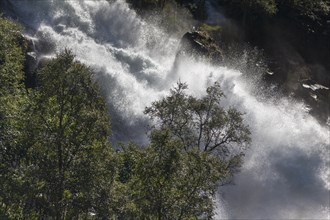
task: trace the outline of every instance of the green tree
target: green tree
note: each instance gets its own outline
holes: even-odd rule
[[[25,181],[31,186],[24,204],[26,215],[34,213],[38,216],[51,217],[58,219],[85,217],[94,212],[98,213],[102,201],[100,201],[101,193],[110,192],[103,187],[110,187],[115,170],[112,155],[111,148],[108,143],[109,131],[109,120],[105,103],[99,92],[98,88],[92,80],[92,71],[80,62],[74,60],[74,55],[69,51],[65,51],[49,62],[40,72],[38,76],[40,86],[33,93],[29,110],[29,119],[26,124],[26,145],[29,146],[28,155],[25,161],[26,167],[26,176]],[[104,200],[109,199],[106,195],[102,195]]]
[[[242,161],[243,151],[242,145],[248,144],[250,140],[248,127],[243,124],[242,114],[233,108],[226,110],[221,107],[220,100],[224,96],[217,83],[207,89],[207,95],[199,99],[185,94],[186,84],[178,83],[176,88],[172,89],[170,95],[158,101],[154,102],[151,106],[146,108],[145,113],[151,117],[155,122],[150,134],[151,144],[143,149],[132,144],[119,153],[121,160],[119,171],[119,181],[127,187],[126,196],[126,203],[119,215],[119,219],[212,219],[214,209],[212,200],[219,184],[225,184],[240,166]]]
[[[151,119],[154,119],[156,128],[166,128],[170,129],[174,136],[178,138],[182,141],[185,150],[196,148],[202,151],[208,152],[217,151],[220,155],[227,156],[233,145],[238,148],[234,151],[238,151],[241,146],[247,145],[250,141],[250,133],[248,126],[244,125],[243,120],[242,113],[233,108],[226,110],[221,106],[221,99],[224,95],[219,86],[218,82],[206,89],[208,94],[200,99],[186,94],[187,85],[183,83],[178,83],[177,87],[170,91],[170,95],[159,101],[154,102],[151,106],[146,108],[145,114],[149,115]]]
[[[139,148],[135,146],[130,146],[120,153],[122,160],[122,168],[120,174],[121,181],[125,182],[129,188],[128,195],[129,204],[120,217],[123,219],[198,219],[196,218],[210,219],[213,215],[214,209],[212,199],[216,191],[220,179],[227,175],[228,168],[228,164],[217,157],[198,150],[185,151],[181,140],[173,138],[170,131],[166,128],[161,130],[154,130],[151,135],[151,144],[144,148]]]
[[[24,75],[23,69],[24,65],[24,42],[20,33],[21,29],[19,25],[1,17],[0,18],[0,104],[0,218],[4,218],[10,214],[15,216],[19,211],[19,204],[22,192],[21,188],[22,186],[20,164],[20,158],[24,157],[25,151],[21,143],[23,124],[22,124],[24,117],[23,110],[26,105],[26,96],[23,83]]]

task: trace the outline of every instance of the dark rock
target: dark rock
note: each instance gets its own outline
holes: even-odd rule
[[[301,98],[305,101],[305,103],[311,107],[311,113],[316,116],[320,119],[325,122],[329,116],[330,114],[330,107],[329,103],[330,97],[330,89],[326,86],[317,83],[316,81],[312,80],[302,80],[299,88],[296,92],[296,97]]]
[[[39,55],[40,54],[50,54],[54,52],[56,47],[55,44],[48,39],[43,37],[44,36],[37,36],[38,38],[38,40],[35,45],[35,48]]]
[[[213,63],[221,63],[223,60],[223,55],[222,51],[218,45],[215,42],[207,33],[199,31],[196,31],[192,32],[188,32],[182,37],[179,50],[177,55],[187,55],[195,57],[200,57],[208,60]]]
[[[49,58],[46,56],[41,56],[41,54],[46,54],[50,52],[54,47],[54,45],[50,43],[43,39],[39,39],[35,38],[25,35],[21,35],[18,40],[19,40],[19,43],[23,49],[25,56],[24,70],[25,76],[25,84],[27,88],[35,88],[37,85],[37,70],[43,67]]]
[[[182,5],[189,9],[190,11],[193,15],[195,19],[202,21],[206,19],[207,19],[207,14],[205,5],[205,1],[203,0],[177,0],[177,2],[178,2]]]
[[[35,46],[35,39],[30,38],[27,36],[22,35],[22,37],[24,40],[24,44],[25,52],[24,50],[25,56],[24,70],[25,74],[25,84],[27,88],[34,88],[36,85],[36,71],[38,67],[38,63],[37,52]]]
[[[36,85],[36,70],[38,66],[38,62],[37,60],[36,53],[34,52],[29,52],[26,54],[26,58],[24,66],[25,78],[25,83],[28,88],[34,88]]]
[[[330,89],[326,89],[330,87],[330,74],[328,64],[326,64],[321,60],[326,59],[327,55],[319,49],[319,50],[322,55],[315,55],[315,58],[311,59],[309,53],[317,54],[315,47],[311,49],[308,44],[307,44],[297,36],[296,30],[290,30],[291,26],[280,23],[276,23],[263,28],[259,34],[263,38],[263,42],[259,42],[261,47],[265,49],[265,51],[272,62],[269,62],[269,68],[274,74],[266,77],[267,82],[271,84],[277,84],[283,93],[292,96],[308,105],[310,109],[310,113],[322,122],[326,121],[330,115],[330,107],[329,103],[330,97]],[[318,41],[312,41],[316,43]],[[306,48],[300,48],[306,46]]]

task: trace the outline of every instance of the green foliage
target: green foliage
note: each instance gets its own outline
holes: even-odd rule
[[[0,97],[4,97],[10,95],[15,95],[19,94],[20,85],[22,80],[24,76],[23,69],[24,60],[23,49],[20,43],[21,36],[20,32],[21,28],[19,25],[8,20],[0,17],[0,80],[1,84],[0,91]]]
[[[121,219],[211,219],[214,213],[213,198],[219,184],[224,184],[240,166],[242,162],[242,149],[231,151],[228,145],[246,145],[250,140],[248,127],[243,124],[242,114],[234,109],[224,110],[220,105],[220,99],[224,96],[217,83],[207,89],[207,95],[199,99],[185,94],[186,84],[180,83],[172,90],[169,96],[153,103],[151,107],[146,108],[145,113],[157,122],[152,128],[150,138],[151,144],[143,149],[132,144],[125,148],[119,153],[120,163],[118,180],[124,187],[124,193],[123,205],[118,216]]]
[[[186,94],[187,85],[182,83],[178,83],[177,87],[171,90],[170,95],[159,101],[154,102],[151,106],[146,108],[145,112],[152,119],[156,119],[156,127],[167,128],[171,130],[174,136],[178,138],[183,142],[183,146],[185,150],[196,148],[202,151],[208,152],[215,151],[224,156],[230,153],[230,145],[235,144],[240,146],[249,143],[250,139],[250,132],[247,126],[243,122],[242,113],[232,108],[226,110],[222,108],[220,103],[221,99],[224,95],[221,90],[219,84],[217,83],[207,89],[207,95],[199,99],[195,97]]]
[[[5,216],[12,219],[28,219],[51,218],[58,219],[87,218],[91,217],[91,213],[97,212],[99,216],[104,218],[113,214],[112,203],[115,193],[112,186],[115,181],[116,159],[108,142],[109,132],[109,120],[104,100],[99,94],[98,88],[92,80],[92,73],[86,66],[74,60],[74,57],[70,51],[65,51],[49,62],[39,73],[40,87],[29,93],[29,99],[20,97],[25,101],[23,106],[14,105],[16,113],[8,107],[2,108],[4,113],[11,116],[8,120],[1,120],[2,127],[5,132],[16,134],[11,136],[1,133],[1,170],[0,213]],[[19,93],[19,81],[8,85],[16,87]],[[9,103],[16,103],[11,95]],[[21,117],[13,117],[14,113]],[[17,69],[15,73],[21,73]],[[1,104],[5,104],[2,98]]]
[[[192,150],[188,152],[183,150],[183,143],[178,139],[173,139],[170,131],[166,129],[154,130],[151,135],[151,144],[145,148],[139,148],[134,146],[130,146],[123,151],[120,155],[122,159],[122,168],[120,174],[121,178],[128,186],[130,190],[129,195],[130,203],[122,214],[122,219],[198,219],[196,218],[210,219],[213,215],[213,204],[212,199],[215,193],[220,179],[227,175],[227,164],[220,160],[219,158],[197,150]]]
[[[23,70],[24,58],[22,48],[19,43],[20,35],[20,26],[6,19],[0,18],[0,80],[1,84],[0,91],[0,135],[1,133],[0,144],[1,149],[7,148],[6,146],[10,143],[15,136],[17,125],[17,120],[20,102],[22,101],[23,89],[21,81],[22,82],[24,75]]]
[[[26,163],[29,179],[27,180],[32,187],[31,191],[33,204],[29,209],[47,216],[52,216],[59,219],[76,217],[83,214],[87,215],[89,208],[93,207],[93,193],[99,180],[99,175],[103,172],[102,168],[103,160],[109,160],[104,155],[111,157],[111,147],[106,143],[109,135],[109,121],[104,101],[99,94],[97,86],[92,81],[92,72],[82,64],[74,60],[74,56],[69,51],[65,51],[47,64],[40,72],[39,77],[41,86],[35,91],[31,100],[29,120],[26,124],[26,143],[29,147],[28,155]],[[38,203],[40,206],[33,205]]]
[[[143,17],[147,19],[152,19],[157,22],[157,25],[163,28],[167,32],[174,34],[181,34],[186,31],[190,30],[192,25],[194,24],[193,17],[189,10],[181,5],[181,1],[175,0],[128,0],[127,2]]]
[[[209,33],[216,32],[221,30],[221,26],[217,25],[214,25],[203,23],[199,28],[200,31]]]
[[[22,178],[19,160],[24,156],[24,150],[22,147],[22,121],[24,118],[24,114],[23,110],[26,103],[26,98],[22,81],[24,77],[23,69],[24,59],[23,50],[24,48],[21,41],[20,26],[6,19],[0,17],[0,81],[1,85],[0,90],[0,216],[6,216],[10,215],[15,217],[19,216],[20,210],[18,205],[21,197],[19,193],[21,194]]]

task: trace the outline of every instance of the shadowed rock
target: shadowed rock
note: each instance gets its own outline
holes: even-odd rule
[[[188,32],[182,37],[179,50],[178,53],[179,56],[186,55],[196,57],[196,56],[205,59],[209,60],[212,63],[218,64],[222,62],[223,60],[223,55],[222,51],[218,45],[215,42],[207,33],[199,31],[195,31],[193,32]]]

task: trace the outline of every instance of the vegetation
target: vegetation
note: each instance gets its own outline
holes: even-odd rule
[[[219,185],[226,183],[242,163],[243,148],[250,140],[248,127],[243,124],[242,114],[234,109],[223,110],[219,101],[224,96],[217,84],[207,89],[207,95],[201,99],[185,94],[187,86],[181,82],[172,90],[169,96],[155,102],[144,112],[157,122],[150,130],[150,145],[141,147],[132,143],[115,152],[108,141],[110,133],[110,122],[107,109],[98,87],[93,80],[93,74],[89,68],[77,61],[69,50],[64,51],[48,62],[37,73],[38,84],[36,88],[25,88],[24,83],[24,43],[18,25],[5,19],[0,18],[0,77],[1,81],[0,98],[0,219],[172,219],[209,219],[214,215],[213,198]]]
[[[217,32],[221,30],[221,26],[219,25],[213,25],[204,23],[203,22],[199,28],[199,30],[203,32],[210,33]]]
[[[235,0],[218,0],[219,3],[225,5],[229,4],[235,7],[240,7],[241,10],[252,13],[263,13],[269,15],[274,15],[282,10],[285,10],[284,6],[285,7],[293,9],[299,11],[301,15],[311,17],[309,18],[316,19],[320,15],[325,15],[329,13],[330,8],[329,2],[325,0],[316,0],[312,1],[308,0],[290,0],[286,1],[276,0],[241,0],[243,1]]]
[[[207,94],[204,98],[198,99],[185,93],[186,85],[179,82],[176,88],[172,89],[170,95],[146,108],[145,113],[157,122],[151,129],[150,138],[151,144],[144,148],[138,148],[133,145],[126,147],[120,154],[122,161],[119,176],[121,182],[128,185],[130,198],[130,208],[123,213],[124,219],[131,219],[135,218],[142,219],[189,219],[204,218],[208,219],[212,217],[214,209],[212,200],[219,184],[227,183],[232,175],[241,165],[243,153],[242,146],[250,141],[248,128],[242,122],[242,114],[234,109],[224,110],[220,105],[220,100],[223,95],[218,84],[207,88]],[[230,147],[229,145],[238,147]]]
[[[0,91],[0,189],[0,218],[4,218],[7,213],[15,214],[17,210],[17,205],[22,197],[19,195],[21,186],[20,177],[21,179],[19,159],[23,156],[24,152],[22,149],[22,120],[24,117],[23,109],[26,99],[23,88],[24,88],[21,84],[24,77],[23,68],[24,57],[23,53],[23,49],[20,44],[20,26],[0,17],[0,80],[1,84]]]
[[[159,101],[154,102],[151,107],[147,107],[145,111],[152,119],[156,119],[157,124],[155,128],[167,128],[171,130],[174,136],[182,141],[184,149],[187,151],[191,149],[196,148],[201,151],[209,152],[216,151],[218,153],[228,155],[230,150],[228,146],[233,143],[236,143],[240,146],[245,143],[249,143],[249,132],[248,127],[243,124],[241,115],[243,114],[234,109],[224,110],[221,106],[220,101],[224,95],[220,88],[219,84],[217,83],[207,89],[207,95],[200,99],[186,94],[187,85],[183,83],[178,83],[177,87],[171,90],[170,96],[166,97]]]
[[[74,56],[69,51],[65,51],[47,64],[39,73],[40,87],[33,93],[29,107],[29,121],[26,126],[28,151],[26,165],[29,169],[27,176],[33,177],[29,186],[39,186],[30,190],[33,194],[28,203],[43,205],[40,207],[29,207],[30,212],[34,208],[36,213],[42,213],[47,216],[54,216],[58,219],[70,218],[87,214],[88,210],[95,201],[94,194],[99,188],[98,181],[104,167],[101,159],[106,155],[111,156],[111,148],[107,142],[109,134],[109,122],[104,102],[99,94],[98,89],[92,81],[90,70],[80,63],[74,60]],[[113,168],[107,167],[109,173]]]
[[[191,11],[201,12],[198,10],[196,11],[196,4],[190,4],[186,7],[182,7],[184,1],[176,0],[138,0],[140,1],[132,0],[126,0],[132,8],[134,8],[137,13],[148,20],[151,20],[164,28],[166,32],[173,34],[182,34],[186,31],[190,30],[192,26],[196,23],[193,19]]]
[[[213,204],[212,199],[216,191],[220,179],[226,177],[226,163],[216,157],[197,150],[184,151],[182,142],[178,139],[173,138],[170,130],[163,129],[153,131],[151,135],[151,144],[144,148],[139,148],[130,146],[121,153],[123,164],[120,174],[121,181],[125,182],[128,186],[131,203],[131,209],[126,211],[123,219],[183,219],[210,218],[213,214]]]
[[[231,13],[242,16],[245,20],[248,17],[254,18],[257,15],[274,16],[277,14],[285,14],[292,17],[301,16],[302,18],[306,18],[314,20],[320,20],[323,16],[327,16],[330,11],[330,5],[329,1],[325,0],[289,0],[285,1],[279,0],[218,0],[217,2],[221,5],[231,7]],[[164,9],[167,4],[171,4],[175,2],[179,4],[187,7],[192,13],[201,15],[205,9],[205,1],[203,0],[190,1],[180,0],[143,0],[135,1],[127,0],[134,7],[140,9],[152,9],[157,8]],[[206,16],[197,16],[198,19],[202,19]]]

